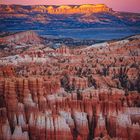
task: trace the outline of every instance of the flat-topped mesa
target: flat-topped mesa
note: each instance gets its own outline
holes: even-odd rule
[[[57,7],[50,6],[47,8],[48,12],[48,13],[53,14],[69,14],[84,13],[91,13],[104,12],[108,12],[112,11],[112,9],[103,4],[95,4],[97,5],[91,4],[83,4],[85,5],[73,6],[64,5]]]
[[[59,14],[68,14],[85,13],[91,13],[104,12],[108,12],[112,11],[112,9],[108,7],[104,4],[85,4],[81,5],[59,5],[61,6],[53,5],[54,6],[48,5],[41,5],[27,6],[29,7],[23,6],[25,7],[18,5],[0,5],[0,12],[5,13],[31,13],[35,12],[40,13]]]
[[[21,44],[22,43],[39,43],[41,41],[38,35],[33,31],[25,31],[17,33],[1,38],[2,39],[6,41],[4,42],[11,43],[15,43],[13,44],[17,43],[15,44],[19,43]]]

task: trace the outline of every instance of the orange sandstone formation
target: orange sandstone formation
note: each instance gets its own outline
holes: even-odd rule
[[[65,46],[56,49],[52,49],[42,45],[41,44],[24,49],[18,54],[16,56],[12,54],[6,57],[0,57],[0,139],[3,140],[89,140],[93,139],[110,140],[128,139],[133,140],[139,140],[140,134],[140,79],[139,66],[140,62],[139,55],[139,38],[134,38],[127,41],[107,42],[106,47],[102,47],[98,44],[93,46],[82,48],[69,48]],[[24,32],[22,36],[14,38],[15,41],[19,40],[22,41],[25,36],[25,42],[29,39]],[[132,46],[135,41],[135,45],[132,50]],[[34,39],[34,34],[30,34]],[[10,36],[8,40],[14,37]],[[19,36],[20,34],[15,35]]]

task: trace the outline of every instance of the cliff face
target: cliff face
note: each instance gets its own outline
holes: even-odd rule
[[[81,6],[77,5],[73,6],[68,5],[54,6],[47,6],[43,5],[39,6],[32,6],[28,7],[24,6],[25,7],[13,5],[9,6],[5,5],[0,5],[0,11],[3,12],[9,13],[20,12],[26,13],[27,12],[39,12],[44,13],[44,12],[52,14],[67,14],[84,13],[89,13],[106,12],[110,12],[112,9],[103,4],[95,4],[97,5],[90,4],[87,4],[83,5],[79,5]]]
[[[88,5],[73,6],[61,6],[56,8],[52,7],[47,8],[48,12],[48,13],[53,14],[68,14],[83,13],[90,13],[105,12],[110,12],[111,10],[111,8],[109,8],[105,5],[104,4],[90,5],[86,4]]]
[[[120,41],[108,42],[104,44],[98,44],[93,46],[82,48],[74,48],[72,49],[65,46],[55,49],[49,48],[40,44],[36,47],[32,46],[23,50],[18,54],[16,56],[11,54],[6,57],[0,57],[0,136],[0,140],[85,140],[98,139],[107,140],[122,139],[139,140],[140,134],[140,86],[139,65],[140,61],[139,56],[139,45],[140,40],[139,36],[137,36]],[[31,37],[35,35],[31,33],[29,37],[25,37],[26,39]],[[15,52],[16,45],[12,48]],[[7,49],[2,51],[7,54]],[[17,42],[20,39],[15,38]]]

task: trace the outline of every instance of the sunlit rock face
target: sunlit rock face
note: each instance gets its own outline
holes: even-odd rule
[[[82,13],[91,13],[104,12],[108,12],[112,10],[105,5],[103,4],[91,5],[93,4],[84,4],[86,5],[74,6],[70,6],[64,5],[56,8],[52,7],[48,7],[48,9],[47,7],[48,13],[53,14],[67,14]]]
[[[4,38],[10,41],[14,40],[14,44],[7,43],[8,47],[0,49],[2,53],[0,56],[0,140],[99,140],[139,140],[140,136],[140,75],[139,71],[140,63],[140,52],[139,48],[140,44],[140,37],[139,35],[119,41],[109,42],[98,44],[91,46],[75,48],[70,48],[63,45],[56,49],[51,48],[44,44],[42,44],[40,37],[33,32],[32,31],[19,33]],[[26,43],[32,39],[35,40],[31,43]],[[21,45],[15,43],[24,41]]]
[[[104,12],[108,12],[112,11],[112,9],[103,4],[95,4],[97,5],[91,4],[86,4],[82,5],[66,5],[56,6],[52,6],[40,5],[30,6],[30,8],[25,6],[25,9],[23,6],[23,8],[17,5],[10,5],[12,6],[6,5],[0,5],[0,11],[7,13],[10,13],[19,12],[19,11],[24,13],[28,12],[32,13],[33,12],[47,13],[54,14],[67,14],[84,13],[91,13]]]

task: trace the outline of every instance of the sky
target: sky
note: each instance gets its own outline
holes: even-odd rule
[[[111,8],[116,11],[124,11],[131,12],[140,13],[140,0],[0,0],[0,4],[14,4],[31,5],[72,5],[89,4],[98,4],[102,3],[105,4]]]

